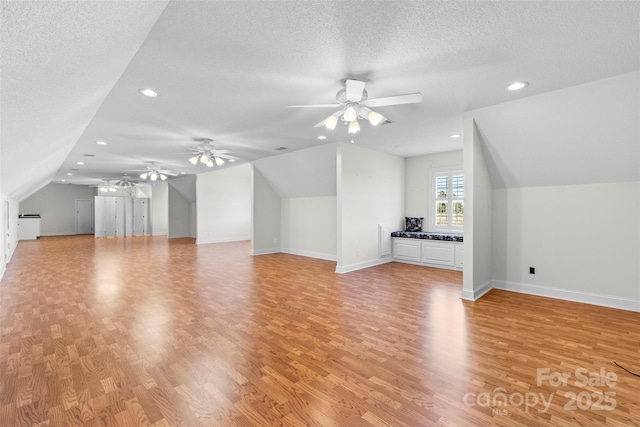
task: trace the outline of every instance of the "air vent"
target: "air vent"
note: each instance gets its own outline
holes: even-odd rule
[[[282,147],[283,146],[274,149],[277,151],[280,151],[285,150],[288,148],[286,147]]]
[[[84,157],[95,157],[95,155],[93,154],[83,154]]]

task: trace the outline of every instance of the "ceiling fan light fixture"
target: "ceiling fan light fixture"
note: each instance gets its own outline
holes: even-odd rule
[[[143,179],[145,179],[146,180],[149,174],[150,173],[145,172],[145,173],[140,174],[140,178]]]
[[[210,159],[209,158],[205,164],[208,167],[213,167],[214,164],[212,160]]]
[[[343,115],[343,120],[347,122],[354,122],[357,118],[357,109],[355,105],[353,104],[349,104],[345,107]]]
[[[152,172],[151,172],[150,176],[150,180],[152,181],[156,181],[158,178],[158,173],[154,171]]]
[[[350,134],[354,134],[360,131],[360,127],[358,122],[356,121],[358,120],[354,120],[349,123],[348,133]]]
[[[200,162],[204,164],[208,163],[209,161],[209,159],[206,152],[205,152],[200,155]]]
[[[376,126],[383,122],[387,120],[384,116],[374,111],[371,111],[367,116],[368,121],[372,124],[370,125]]]
[[[336,126],[338,121],[338,117],[334,114],[325,119],[324,124],[325,127],[330,130],[334,130]]]
[[[199,158],[200,157],[196,155],[196,156],[191,157],[188,161],[194,165],[196,165],[198,162]]]
[[[167,176],[161,173],[158,174],[161,180],[163,181],[167,179]]]
[[[220,166],[224,164],[224,159],[220,158],[221,157],[214,156],[214,160],[217,166]]]

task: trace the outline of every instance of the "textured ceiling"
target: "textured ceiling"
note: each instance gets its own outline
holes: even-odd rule
[[[3,2],[3,36],[2,117],[2,192],[19,199],[52,180],[86,184],[132,172],[154,161],[175,172],[198,173],[208,169],[188,164],[184,147],[195,147],[194,138],[211,137],[218,148],[232,149],[242,163],[282,153],[274,148],[285,146],[290,152],[327,142],[349,142],[344,126],[326,134],[326,142],[315,139],[323,130],[312,127],[334,110],[320,109],[286,109],[291,104],[332,102],[345,77],[365,80],[371,98],[421,91],[425,100],[419,104],[378,108],[395,123],[375,128],[364,124],[354,143],[405,157],[461,149],[461,140],[451,140],[448,135],[462,132],[462,113],[640,69],[640,2],[487,2],[235,1],[193,2],[136,2]],[[527,89],[515,94],[504,89],[509,83],[522,78],[532,83]],[[161,93],[156,99],[144,98],[136,91],[149,86]],[[95,140],[107,140],[108,146],[96,146]],[[28,162],[36,151],[37,161]]]

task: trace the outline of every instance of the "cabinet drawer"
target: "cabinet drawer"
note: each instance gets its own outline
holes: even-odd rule
[[[454,266],[455,254],[454,249],[454,245],[450,243],[438,242],[422,242],[421,261],[424,263]]]

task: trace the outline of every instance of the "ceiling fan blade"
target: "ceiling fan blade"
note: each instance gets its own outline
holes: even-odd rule
[[[346,88],[346,99],[351,102],[360,102],[362,98],[363,93],[365,86],[365,82],[360,81],[356,80],[346,80],[345,84]]]
[[[328,120],[332,117],[336,117],[336,121],[337,123],[337,118],[342,114],[342,110],[338,110],[315,125],[314,126],[314,127],[318,127],[327,126],[327,120]],[[332,129],[333,129],[333,127],[329,128]]]
[[[324,104],[304,105],[290,105],[286,107],[289,108],[313,108],[320,107],[318,108],[333,107],[340,107],[341,104],[337,103],[332,103],[330,104]]]
[[[375,107],[395,105],[415,103],[418,103],[422,101],[422,97],[421,93],[411,93],[413,94],[408,94],[379,98],[369,99],[363,103],[369,107]]]

